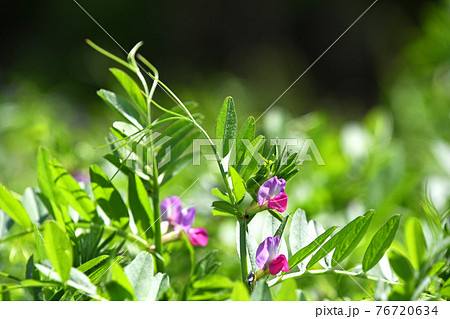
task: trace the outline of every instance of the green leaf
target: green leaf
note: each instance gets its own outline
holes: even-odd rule
[[[321,246],[325,241],[337,227],[333,226],[327,230],[315,239],[309,244],[298,251],[289,259],[289,268],[291,269],[293,268],[305,259]]]
[[[117,263],[113,263],[111,269],[111,281],[116,283],[116,284],[120,286],[120,291],[121,297],[125,295],[128,297],[125,299],[134,300],[134,295],[133,288],[126,275],[122,267]],[[122,293],[125,292],[125,294]]]
[[[285,227],[290,217],[290,215],[288,215],[284,217],[283,220],[275,233],[273,237],[280,236],[280,238],[281,238],[284,232]]]
[[[197,131],[193,133],[186,136],[179,142],[173,147],[169,148],[170,147],[164,148],[164,153],[158,153],[156,158],[158,163],[159,170],[161,174],[173,166],[179,166],[178,160],[183,157],[187,155],[192,157],[192,142],[200,136],[201,132]],[[163,155],[165,156],[160,156],[160,154]]]
[[[427,253],[427,246],[420,220],[416,218],[411,217],[406,220],[404,232],[406,247],[407,245],[408,255],[412,265],[415,269],[419,270],[426,259]]]
[[[236,159],[237,163],[241,162],[243,159],[244,155],[246,152],[247,148],[244,142],[243,141],[245,140],[251,142],[255,137],[255,120],[251,115],[246,121],[239,132],[237,136],[236,141],[235,156],[231,157]]]
[[[227,97],[224,102],[219,114],[216,125],[216,139],[223,141],[220,143],[218,143],[218,149],[220,156],[225,157],[229,153],[232,143],[236,136],[237,124],[237,120],[235,106],[234,102],[232,97]]]
[[[231,179],[232,179],[233,191],[234,194],[237,202],[239,202],[244,198],[246,193],[246,189],[244,183],[242,179],[233,167],[229,167]]]
[[[374,213],[373,211],[369,211],[360,219],[358,221],[345,237],[342,238],[338,244],[333,254],[332,261],[331,263],[333,267],[347,257],[356,247],[362,239],[369,227]]]
[[[49,165],[50,160],[50,156],[48,152],[44,148],[40,147],[38,151],[37,168],[38,177],[38,181],[39,187],[43,194],[48,198],[50,202],[57,202],[57,194],[54,185],[54,181],[50,166]]]
[[[448,278],[443,285],[440,291],[440,295],[448,299],[450,298],[450,278]]]
[[[292,216],[292,220],[290,224],[289,233],[289,243],[292,256],[310,243],[311,239],[315,237],[311,237],[308,232],[308,224],[306,216],[305,211],[301,209],[297,209]],[[299,265],[301,271],[303,270],[305,265],[304,266],[303,263]]]
[[[406,257],[394,250],[390,250],[387,254],[389,262],[393,270],[397,276],[401,279],[406,282],[409,282],[414,281],[414,270],[410,262]]]
[[[70,216],[68,213],[67,207],[61,207],[61,205],[67,204],[56,187],[54,181],[53,171],[50,165],[50,155],[44,148],[40,147],[38,151],[37,165],[37,169],[38,181],[39,187],[43,194],[47,197],[50,202],[49,207],[51,209],[55,219],[62,224],[68,224],[72,221]]]
[[[74,288],[82,293],[87,295],[96,299],[101,299],[101,297],[96,294],[97,290],[96,286],[92,284],[88,277],[78,270],[74,268],[71,268],[69,278],[66,283],[70,287]],[[44,264],[35,264],[36,268],[45,276],[50,279],[57,282],[62,282],[60,276],[51,269],[48,265]],[[33,281],[29,281],[28,287],[39,287]]]
[[[227,289],[233,287],[233,282],[227,277],[221,275],[211,274],[213,275],[208,275],[199,280],[194,282],[193,284],[193,288],[195,289],[216,290],[223,289]]]
[[[268,211],[271,216],[272,216],[280,222],[283,222],[283,218],[281,214],[281,213],[278,212],[272,209],[269,209]]]
[[[146,301],[155,301],[160,299],[165,291],[170,287],[169,278],[166,274],[158,273],[152,278],[152,281],[149,295],[147,297]]]
[[[306,268],[308,269],[319,261],[324,257],[330,253],[353,228],[356,224],[360,222],[360,220],[364,218],[363,216],[359,216],[353,220],[345,226],[331,238],[321,247],[311,259],[308,263]]]
[[[263,147],[265,139],[262,135],[257,136],[251,143],[252,147],[252,152],[246,150],[244,162],[240,166],[238,169],[243,179],[246,181],[252,176],[259,167],[260,163],[263,163],[263,160],[260,154],[261,150]]]
[[[298,299],[296,289],[297,291],[297,287],[295,279],[289,279],[283,281],[280,289],[276,295],[275,297],[275,301],[297,301]]]
[[[118,95],[113,92],[102,89],[97,92],[97,93],[111,108],[115,110],[127,120],[131,123],[137,127],[142,129],[144,127],[143,123],[140,119],[140,115],[133,106],[133,105],[124,98]]]
[[[111,268],[113,264],[120,262],[123,258],[123,256],[115,256],[117,257],[107,259],[104,263],[103,263],[90,274],[89,273],[89,278],[93,283],[98,284],[102,278]]]
[[[251,300],[254,301],[272,301],[272,295],[270,289],[265,281],[261,280],[256,282],[256,284],[251,295]]]
[[[0,272],[0,277],[6,278],[12,281],[21,281],[20,279],[12,275],[2,272]]]
[[[211,191],[212,195],[216,196],[225,201],[229,203],[230,203],[230,200],[228,196],[219,189],[217,188],[213,188]]]
[[[216,211],[232,215],[236,215],[236,211],[234,206],[228,202],[224,201],[215,201],[211,204],[215,211]]]
[[[134,174],[129,174],[128,193],[128,198],[129,204],[133,218],[139,233],[139,236],[149,238],[153,237],[153,230],[151,226],[153,225],[154,219],[149,199],[149,196],[141,180],[138,176]]]
[[[129,282],[133,289],[136,299],[141,301],[146,300],[150,292],[153,276],[153,258],[149,253],[145,252],[140,252],[136,257],[124,270]]]
[[[399,225],[400,221],[400,215],[395,215],[388,220],[377,232],[373,237],[366,251],[363,259],[362,266],[363,272],[366,272],[375,266],[383,256],[390,246],[393,241]]]
[[[1,209],[18,224],[26,228],[30,228],[32,225],[31,219],[19,201],[8,191],[4,185],[0,183],[0,209]]]
[[[255,238],[251,229],[249,229],[246,238],[247,255],[250,262],[249,264],[248,264],[253,272],[257,272],[258,268],[256,264],[256,252],[259,246]],[[280,243],[285,245],[284,241]]]
[[[79,213],[81,217],[87,221],[90,221],[95,218],[97,214],[95,205],[85,191],[81,189],[77,181],[55,160],[49,160],[49,165],[53,179],[55,187],[58,188],[54,191],[60,193],[66,204],[70,205],[74,209]]]
[[[80,271],[84,273],[101,263],[101,262],[109,257],[108,255],[102,255],[97,257],[96,257],[84,263],[78,267],[76,268]]]
[[[233,287],[233,289],[231,295],[231,300],[234,301],[250,301],[250,297],[248,289],[243,283],[242,281],[236,281]]]
[[[98,166],[94,165],[90,167],[91,186],[94,196],[97,202],[103,210],[107,216],[111,219],[114,225],[118,227],[123,227],[128,225],[129,219],[128,210],[123,201],[122,198],[117,190]]]
[[[49,221],[45,223],[44,234],[44,241],[46,253],[52,264],[57,273],[59,274],[62,281],[65,282],[69,279],[73,256],[72,253],[72,246],[68,237],[66,233],[60,226],[57,222],[53,221]]]
[[[41,221],[45,220],[49,214],[48,210],[39,195],[38,191],[29,187],[27,187],[24,192],[22,198],[21,202],[24,208],[28,214],[33,224],[40,225]]]
[[[33,225],[34,233],[34,237],[36,249],[37,257],[37,261],[41,261],[47,259],[49,259],[48,258],[45,251],[45,247],[44,238],[43,236],[36,225]]]
[[[144,96],[141,91],[140,87],[138,85],[128,74],[121,70],[116,68],[111,68],[110,70],[112,73],[120,83],[136,106],[146,115],[147,109],[147,105]]]

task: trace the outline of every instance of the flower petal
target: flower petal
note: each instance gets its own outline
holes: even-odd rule
[[[282,212],[286,211],[287,205],[287,199],[288,201],[287,194],[285,193],[280,193],[279,195],[268,201],[268,208],[271,209],[277,210],[277,211],[282,213]]]
[[[205,246],[208,242],[208,236],[207,231],[203,228],[190,228],[188,232],[188,236],[192,245],[197,246]]]
[[[258,196],[257,197],[259,205],[262,206],[266,203],[271,199],[279,195],[281,193],[279,192],[284,192],[285,190],[286,181],[283,179],[279,179],[275,176],[263,183],[258,192]]]
[[[177,218],[180,213],[181,215],[182,207],[181,202],[179,198],[176,196],[172,196],[174,197],[169,197],[164,199],[160,204],[160,207],[161,221],[169,221],[171,224]]]
[[[288,272],[289,270],[289,265],[285,255],[281,254],[280,254],[270,263],[269,267],[269,271],[271,275],[275,275],[279,273],[281,271]]]
[[[183,209],[180,214],[178,214],[176,219],[173,221],[187,233],[192,226],[194,221],[196,212],[196,208],[194,207],[189,207],[191,208]]]
[[[259,246],[256,252],[256,256],[255,261],[257,265],[261,270],[266,270],[269,265],[274,258],[276,256],[279,244],[280,236],[275,236],[277,237],[267,237]]]

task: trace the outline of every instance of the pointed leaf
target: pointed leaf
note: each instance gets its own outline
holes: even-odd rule
[[[396,275],[405,282],[410,282],[414,281],[414,270],[410,262],[406,257],[394,250],[390,250],[387,255],[388,257],[389,263],[391,266]]]
[[[270,289],[265,281],[261,280],[258,280],[256,284],[251,295],[251,300],[254,301],[271,301],[273,300],[272,295]]]
[[[246,121],[239,132],[236,138],[235,157],[235,159],[238,163],[242,161],[247,148],[244,142],[244,140],[248,141],[250,142],[254,140],[255,136],[255,120],[251,115]]]
[[[301,249],[308,245],[314,237],[311,237],[308,232],[308,223],[306,217],[305,211],[301,209],[297,209],[292,216],[292,220],[290,225],[289,236],[289,240],[290,248],[292,256],[296,253]],[[305,265],[303,263],[299,265],[300,270],[303,270]]]
[[[311,259],[308,263],[306,268],[308,269],[310,268],[324,257],[330,253],[341,241],[353,228],[364,216],[359,216],[353,220],[345,226],[325,243],[316,253]]]
[[[101,262],[109,257],[108,255],[102,255],[97,257],[96,257],[84,263],[78,267],[76,268],[80,271],[84,273],[101,263]]]
[[[137,127],[142,129],[144,125],[140,118],[140,115],[133,106],[133,105],[124,98],[118,95],[113,92],[102,89],[97,92],[97,93],[111,108],[115,110],[127,120],[131,123]]]
[[[366,272],[375,266],[378,262],[383,256],[390,246],[393,241],[399,225],[400,219],[400,215],[395,215],[388,220],[377,232],[373,237],[365,253],[363,260],[362,267],[364,272]]]
[[[244,183],[242,179],[233,167],[229,168],[232,181],[233,188],[233,192],[235,196],[236,201],[239,202],[244,198],[246,193],[246,189]]]
[[[90,167],[91,184],[93,193],[96,200],[105,213],[113,222],[116,226],[121,227],[128,225],[129,219],[128,210],[123,201],[121,196],[117,190],[98,166],[94,165]]]
[[[120,83],[127,93],[136,106],[137,106],[145,115],[147,111],[147,107],[146,102],[144,96],[141,91],[140,87],[138,85],[128,74],[121,70],[116,68],[111,68],[110,70],[116,78]]]
[[[4,185],[0,183],[0,209],[1,209],[18,224],[26,228],[33,226],[31,220],[27,213],[19,201],[8,191]]]
[[[45,224],[44,233],[44,240],[46,253],[52,264],[57,273],[59,274],[62,281],[65,282],[69,279],[71,267],[72,267],[72,246],[68,237],[66,233],[60,226],[57,222],[53,221],[49,221]]]
[[[225,157],[229,153],[232,143],[236,136],[237,124],[237,120],[235,106],[234,102],[232,97],[227,97],[224,102],[219,114],[217,121],[216,128],[216,140],[222,140],[221,143],[218,143],[218,149],[220,156]]]
[[[128,198],[129,204],[133,218],[139,233],[137,235],[142,236],[149,238],[153,237],[153,230],[151,226],[153,225],[154,219],[149,199],[149,196],[141,180],[138,176],[134,174],[129,174],[128,193]]]
[[[315,239],[309,244],[298,251],[289,259],[289,268],[291,269],[297,265],[305,259],[320,247],[336,228],[336,226],[333,226],[330,228],[322,234]]]
[[[149,253],[145,252],[140,252],[136,257],[124,270],[127,277],[133,289],[136,299],[141,301],[146,300],[150,292],[153,276],[153,258]]]
[[[342,238],[338,244],[333,254],[332,261],[332,265],[333,267],[340,262],[346,258],[356,247],[362,239],[369,227],[374,213],[375,212],[371,211],[367,213],[360,219],[358,221],[345,237]]]
[[[416,218],[411,217],[406,220],[404,232],[405,240],[409,256],[411,263],[415,269],[419,270],[426,258],[427,252],[427,246],[423,231],[420,220]]]
[[[49,165],[53,178],[54,184],[56,188],[56,192],[60,191],[59,192],[66,204],[69,205],[78,212],[83,219],[87,221],[90,221],[95,218],[97,214],[95,205],[85,191],[81,189],[77,181],[55,160],[50,160]]]

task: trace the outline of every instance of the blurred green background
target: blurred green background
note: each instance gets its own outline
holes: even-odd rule
[[[420,205],[426,187],[437,209],[444,212],[450,205],[450,1],[384,1],[380,0],[332,49],[257,122],[257,130],[268,138],[298,138],[301,144],[305,138],[313,138],[326,164],[320,167],[315,161],[305,163],[293,181],[288,184],[289,211],[300,207],[325,226],[341,225],[370,208],[377,210],[373,224],[379,226],[394,213],[420,217],[424,215]],[[143,39],[144,45],[140,52],[158,68],[162,80],[184,100],[196,100],[199,104],[199,112],[205,115],[204,126],[213,134],[214,122],[223,99],[230,94],[235,98],[241,125],[248,115],[258,116],[370,5],[372,1],[348,0],[331,1],[313,0],[264,2],[166,1],[80,1],[81,5],[127,50]],[[26,186],[36,186],[35,160],[38,146],[43,144],[71,172],[86,172],[90,164],[106,165],[102,157],[106,150],[93,148],[104,143],[110,125],[117,117],[94,93],[101,87],[118,88],[108,70],[114,64],[88,47],[83,40],[88,38],[117,55],[123,53],[73,1],[47,1],[19,2],[5,0],[0,15],[2,47],[0,57],[0,181],[15,192],[22,193]],[[232,219],[211,216],[212,188],[220,185],[215,164],[203,162],[202,167],[189,167],[162,190],[164,196],[179,195],[197,178],[201,179],[181,198],[185,206],[196,205],[199,215],[196,224],[207,228],[211,235],[209,247],[198,250],[218,248],[223,266],[221,271],[238,279],[239,266],[235,249],[235,225]],[[160,104],[172,106],[173,102],[159,90],[156,97]],[[254,224],[263,223],[265,216],[259,216]],[[10,252],[10,261],[20,257]],[[171,258],[188,258],[182,254]],[[115,183],[125,183],[119,177]],[[172,267],[183,267],[181,262]]]

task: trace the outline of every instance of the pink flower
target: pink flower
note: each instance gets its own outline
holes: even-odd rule
[[[284,192],[285,190],[286,181],[283,179],[279,179],[275,176],[266,181],[259,189],[257,197],[259,206],[264,207],[271,209],[277,210],[279,212],[284,212],[287,207],[287,194]]]
[[[203,228],[193,228],[189,229],[188,234],[191,244],[195,246],[205,246],[208,242],[208,236],[207,231]]]
[[[182,209],[181,200],[176,196],[165,198],[160,204],[161,218],[162,221],[168,221],[170,226],[175,229],[182,229],[188,236],[192,245],[197,246],[205,246],[208,241],[208,236],[207,231],[203,228],[192,228],[193,223],[195,218],[196,211],[196,207],[191,207],[186,209]]]
[[[280,271],[289,272],[289,265],[286,258],[284,254],[277,255],[280,237],[276,236],[277,237],[267,237],[259,246],[256,252],[256,256],[255,261],[257,265],[261,270],[266,271],[268,268],[271,275],[277,275]]]

